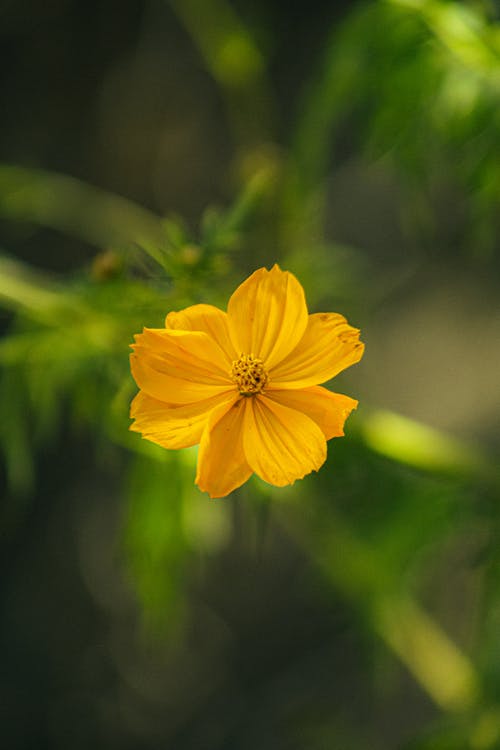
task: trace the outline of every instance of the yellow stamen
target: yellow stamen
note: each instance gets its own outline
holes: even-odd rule
[[[253,354],[247,355],[241,354],[240,359],[232,361],[231,378],[238,388],[240,395],[249,396],[260,393],[268,382],[268,376],[261,359],[254,357]]]

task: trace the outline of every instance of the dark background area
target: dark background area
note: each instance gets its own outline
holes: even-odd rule
[[[275,510],[254,490],[243,490],[216,508],[216,521],[205,521],[209,500],[194,495],[182,521],[186,554],[156,556],[148,548],[130,553],[130,532],[138,508],[123,491],[123,481],[131,486],[129,452],[71,420],[68,394],[61,393],[62,423],[35,455],[35,489],[19,498],[6,481],[1,515],[0,730],[2,746],[10,750],[171,748],[175,750],[390,750],[394,748],[494,749],[500,733],[477,730],[481,710],[493,706],[500,673],[498,666],[498,498],[488,481],[422,472],[419,466],[396,465],[354,430],[351,443],[335,446],[338,463],[312,479],[313,497],[297,497],[316,516],[306,546],[295,528],[302,522],[282,523],[288,506],[271,497]],[[207,205],[229,206],[237,190],[241,157],[257,146],[285,160],[295,141],[294,126],[333,35],[361,3],[235,2],[231,4],[266,59],[269,89],[268,118],[237,131],[231,124],[226,98],[177,10],[183,2],[103,1],[0,2],[0,162],[59,172],[133,200],[159,215],[180,215],[195,233]],[[383,111],[386,96],[378,79],[352,111],[344,112],[324,162],[325,236],[306,248],[280,248],[293,270],[304,269],[307,297],[324,304],[344,304],[368,343],[365,363],[342,380],[342,388],[369,406],[396,411],[494,454],[498,447],[498,387],[500,326],[497,240],[482,245],[467,224],[474,185],[445,171],[468,151],[452,141],[436,171],[445,177],[425,194],[426,164],[411,167],[416,192],[436,213],[420,223],[402,172],[383,153],[375,134],[367,151],[360,145],[377,96]],[[366,543],[380,548],[395,573],[401,565],[401,590],[407,583],[475,663],[490,689],[469,714],[443,710],[392,653],[355,598],[324,571],[318,557],[342,542],[332,505],[347,517]],[[59,282],[79,280],[102,249],[47,226],[1,218],[0,248]],[[240,279],[258,263],[269,265],[276,259],[271,228],[267,245],[241,243],[234,257]],[[145,561],[158,589],[150,592],[162,625],[148,620],[148,600],[127,557],[135,554]],[[480,124],[463,140],[484,142],[485,160],[499,161],[491,148],[497,123],[489,142]],[[173,459],[164,487],[181,475],[182,459]],[[378,64],[376,44],[362,76],[367,81]],[[8,333],[16,315],[5,311],[1,322]],[[167,496],[154,507],[170,519]],[[332,277],[330,262],[336,270],[349,268],[341,282]],[[261,220],[266,232],[274,206]],[[178,519],[170,528],[175,549]]]

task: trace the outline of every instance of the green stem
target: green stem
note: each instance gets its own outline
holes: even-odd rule
[[[390,459],[424,471],[446,475],[465,477],[471,476],[488,478],[492,473],[491,463],[476,447],[464,443],[438,430],[393,412],[385,410],[375,410],[365,414],[360,427],[362,439],[372,450]]]
[[[288,506],[286,515],[282,514],[282,522],[321,570],[329,582],[347,598],[352,600],[385,644],[407,668],[421,687],[440,708],[447,711],[466,711],[481,704],[479,680],[473,665],[442,629],[408,593],[397,591],[397,581],[385,571],[378,558],[377,551],[357,537],[342,518],[332,511],[323,521],[321,529],[314,529],[311,536],[304,534],[302,524],[292,526]]]
[[[160,249],[165,246],[165,238],[160,219],[151,212],[126,199],[94,187],[74,178],[44,171],[4,165],[0,167],[0,213],[12,219],[34,222],[60,230],[84,240],[98,247],[129,247],[135,243],[141,247],[160,264],[165,264]]]
[[[247,29],[229,3],[224,0],[168,0],[171,6],[189,33],[205,63],[208,70],[220,88],[225,98],[230,122],[238,145],[245,146],[256,144],[269,139],[273,121],[272,104],[273,98],[266,79],[265,60]]]

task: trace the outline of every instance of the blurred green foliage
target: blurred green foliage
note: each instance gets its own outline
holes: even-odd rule
[[[119,457],[113,480],[123,482],[126,505],[120,554],[141,604],[145,630],[176,640],[189,620],[196,566],[214,564],[242,537],[255,563],[267,534],[285,533],[331,597],[340,596],[376,660],[380,643],[399,661],[439,711],[404,747],[423,750],[486,750],[500,747],[500,504],[497,466],[485,446],[473,446],[402,416],[361,404],[344,441],[334,441],[331,458],[319,474],[282,491],[253,480],[232,498],[212,504],[193,487],[195,452],[164,452],[128,432],[128,406],[135,390],[128,368],[128,345],[143,326],[161,326],[166,312],[202,301],[222,306],[247,269],[277,260],[303,280],[311,306],[341,304],[367,318],[385,293],[385,266],[378,270],[361,249],[336,243],[326,232],[331,167],[345,153],[363,162],[381,164],[397,177],[402,229],[413,245],[449,259],[456,255],[498,269],[498,201],[500,183],[500,26],[486,3],[436,0],[384,0],[355,4],[341,24],[334,24],[297,100],[296,115],[279,139],[270,65],[241,14],[223,0],[170,3],[223,97],[230,130],[234,201],[224,208],[208,206],[195,231],[179,216],[164,217],[78,179],[20,166],[0,166],[0,211],[6,221],[41,225],[83,240],[96,247],[90,263],[56,279],[46,271],[42,254],[36,268],[16,259],[6,246],[0,260],[0,303],[5,313],[5,334],[1,342],[0,439],[11,498],[3,510],[5,533],[23,520],[17,498],[28,497],[36,485],[37,455],[64,429],[76,440],[83,432],[95,447],[95,462],[106,464],[109,444],[116,444]],[[382,748],[330,707],[326,717],[301,725],[307,748]],[[452,196],[450,228],[443,227],[443,202]],[[397,678],[381,676],[382,692]]]

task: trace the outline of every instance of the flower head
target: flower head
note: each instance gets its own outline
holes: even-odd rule
[[[131,371],[140,390],[131,405],[132,428],[147,439],[171,450],[199,444],[196,484],[213,497],[223,497],[244,483],[254,472],[271,485],[284,486],[321,467],[326,457],[326,440],[343,435],[345,419],[357,405],[357,401],[347,396],[334,393],[319,385],[361,359],[364,346],[359,340],[359,331],[349,325],[343,316],[335,313],[308,314],[303,288],[294,275],[275,266],[270,270],[260,268],[238,287],[229,300],[227,312],[207,304],[199,304],[167,315],[164,329],[146,329],[136,336],[131,357]]]

